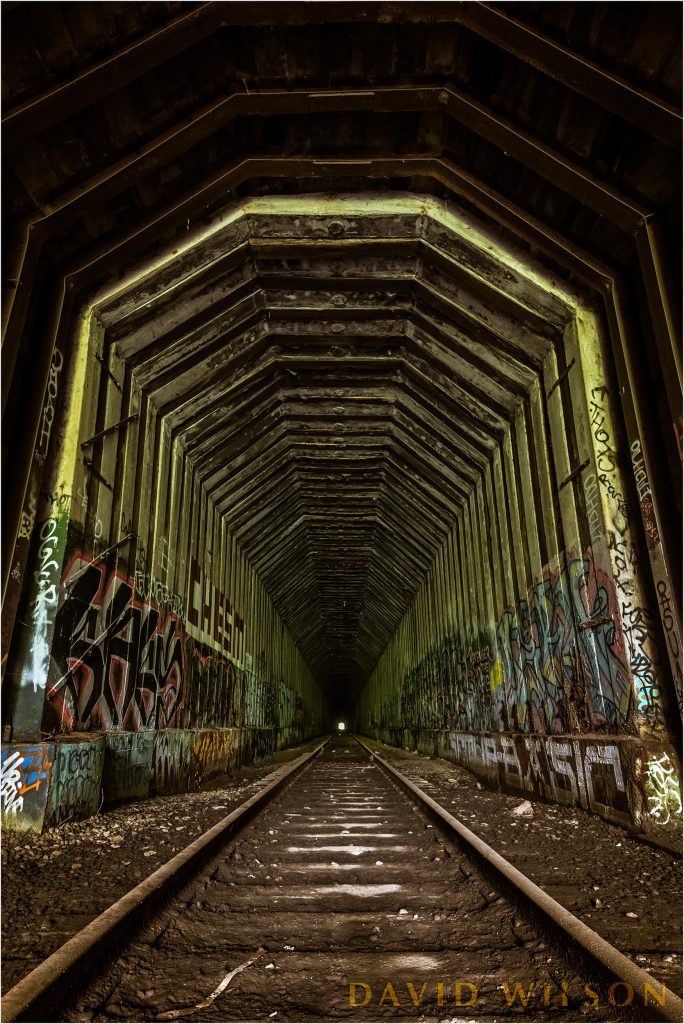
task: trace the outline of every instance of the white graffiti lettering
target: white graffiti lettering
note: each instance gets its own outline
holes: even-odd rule
[[[47,450],[55,412],[55,404],[59,388],[59,378],[63,365],[63,357],[61,352],[54,350],[52,359],[45,401],[43,408],[39,441],[39,446],[36,456],[39,452],[44,454]]]
[[[20,767],[23,761],[23,756],[19,751],[15,751],[3,761],[2,766],[0,784],[0,801],[3,813],[15,814],[23,809],[23,796],[18,795],[21,783],[21,776]]]
[[[647,770],[646,787],[649,814],[662,824],[668,824],[673,816],[682,814],[682,804],[676,772],[673,764],[666,753],[660,758],[654,757],[649,760]]]

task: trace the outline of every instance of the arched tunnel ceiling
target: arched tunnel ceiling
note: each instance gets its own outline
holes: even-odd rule
[[[135,378],[164,416],[265,582],[315,672],[358,685],[372,667],[481,467],[531,383],[566,314],[551,289],[505,267],[500,253],[467,243],[436,214],[447,200],[463,224],[476,219],[544,263],[549,281],[566,277],[603,295],[621,288],[622,314],[645,341],[633,365],[649,382],[655,430],[668,439],[662,450],[674,477],[672,423],[680,420],[676,342],[663,263],[679,264],[681,12],[675,4],[204,4],[3,4],[5,111],[3,117],[7,299],[3,387],[6,451],[20,468],[4,543],[12,544],[32,472],[33,435],[24,423],[37,422],[53,344],[81,304],[122,277],[133,262],[159,269],[97,313]],[[387,201],[397,191],[433,199],[432,213],[373,214],[372,204],[355,214],[315,212],[305,224],[291,213],[241,213],[221,237],[183,248],[242,197],[351,194]],[[182,263],[160,264],[170,245],[182,253]]]
[[[362,686],[389,640],[485,465],[571,314],[568,298],[520,257],[443,201],[407,196],[351,196],[302,198],[271,197],[234,205],[213,227],[117,285],[114,296],[95,302],[94,311],[116,353],[130,369],[132,385],[146,395],[162,417],[268,591],[316,676],[330,686]]]

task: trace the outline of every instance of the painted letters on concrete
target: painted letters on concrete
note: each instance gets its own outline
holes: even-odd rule
[[[580,558],[572,558],[559,573],[547,572],[542,579],[515,608],[504,612],[497,626],[497,643],[503,671],[491,679],[499,729],[550,734],[584,728],[617,731],[629,723],[632,704],[632,686],[619,625],[618,610],[611,579],[598,568],[590,554]]]
[[[86,740],[57,742],[55,746],[55,760],[50,781],[45,822],[45,827],[51,827],[67,820],[75,821],[85,819],[96,813],[103,803],[102,778],[104,765],[105,743],[103,736],[95,736]]]
[[[464,733],[445,733],[443,739],[445,756],[452,758],[496,787],[528,793],[560,803],[580,806],[625,825],[632,825],[625,784],[625,771],[622,764],[619,744],[603,740],[532,735]]]
[[[145,799],[149,794],[153,762],[154,731],[142,731],[134,733],[120,733],[108,732],[105,736],[105,755],[102,785],[105,805],[133,799]]]
[[[54,744],[2,744],[1,755],[0,805],[2,812],[2,822],[4,827],[42,829],[55,753]]]
[[[182,624],[175,612],[161,608],[152,602],[139,600],[133,584],[116,573],[108,576],[104,564],[91,561],[79,554],[70,561],[62,580],[63,596],[56,618],[53,654],[55,679],[51,681],[47,695],[63,730],[91,728],[140,730],[175,726],[183,704],[186,675]]]

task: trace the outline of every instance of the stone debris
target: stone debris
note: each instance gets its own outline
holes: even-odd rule
[[[112,808],[82,821],[64,823],[42,834],[4,830],[1,849],[3,893],[2,934],[4,957],[1,988],[4,993],[81,928],[217,822],[262,787],[262,780],[284,763],[312,748],[314,742],[279,753],[275,759],[209,781],[201,791],[154,797]],[[75,891],[74,877],[92,880]],[[28,874],[32,878],[30,891],[25,887]],[[35,927],[36,917],[43,919],[40,929]]]
[[[509,812],[510,816],[525,817],[532,817],[534,813],[533,807],[530,801],[526,800],[521,803]]]
[[[402,751],[374,742],[379,754],[412,781],[428,779],[431,796],[444,807],[457,805],[456,816],[551,896],[630,957],[641,942],[666,950],[669,955],[681,949],[681,918],[671,909],[682,904],[682,861],[669,852],[638,841],[620,827],[581,809],[528,800],[484,787],[469,770],[440,757],[419,765],[410,751]],[[650,968],[670,987],[678,988],[680,977],[664,955],[660,955]],[[673,963],[678,967],[682,960],[677,955]],[[639,913],[627,908],[639,905]]]

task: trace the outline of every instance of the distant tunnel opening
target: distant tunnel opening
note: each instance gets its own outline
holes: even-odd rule
[[[643,537],[634,513],[648,493],[638,442],[628,443],[621,414],[616,366],[603,318],[591,294],[557,278],[454,204],[407,194],[255,199],[230,205],[201,232],[105,286],[78,312],[53,359],[54,386],[66,399],[56,408],[32,557],[35,567],[7,667],[13,683],[10,717],[14,741],[99,731],[150,766],[151,787],[164,791],[192,772],[202,776],[233,758],[252,760],[351,721],[363,733],[400,745],[447,753],[492,781],[608,809],[628,821],[628,764],[649,763],[645,740],[662,746],[675,695],[659,658],[652,620],[653,582],[643,570]],[[120,795],[133,795],[141,780],[126,760]]]

